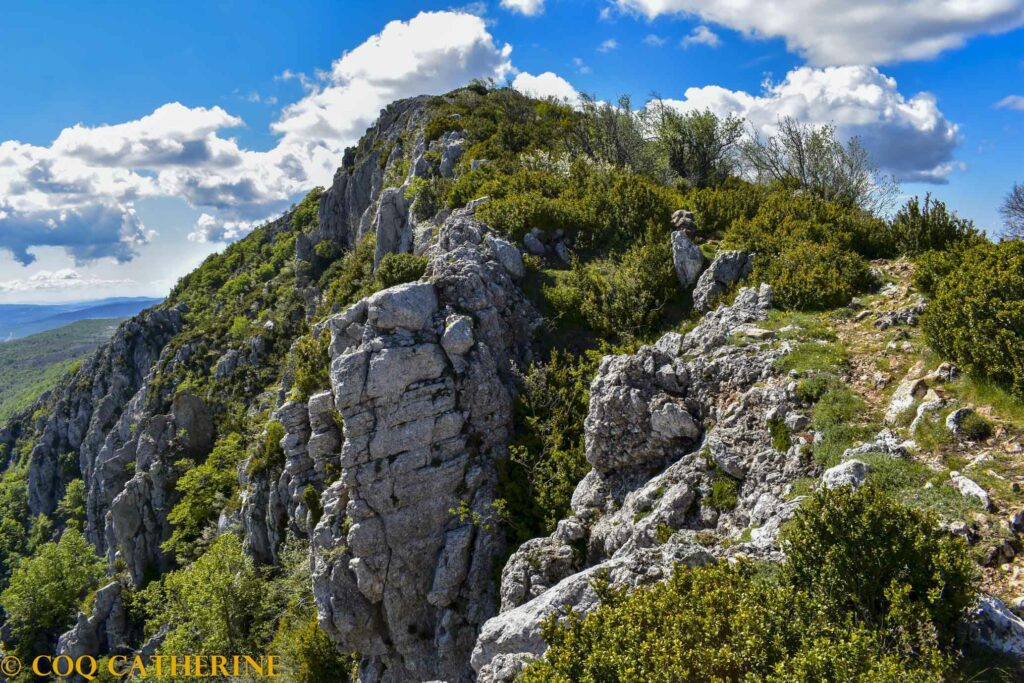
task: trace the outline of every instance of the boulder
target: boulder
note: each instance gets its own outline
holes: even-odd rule
[[[859,460],[850,459],[825,471],[822,476],[822,485],[828,489],[834,489],[846,486],[856,489],[863,485],[866,479],[869,468],[867,464]]]
[[[983,595],[972,609],[968,618],[968,635],[973,642],[1002,654],[1018,658],[1024,657],[1024,621],[998,599],[990,595]]]
[[[725,251],[718,253],[710,266],[700,275],[693,293],[693,304],[695,310],[703,312],[710,310],[713,306],[716,299],[726,292],[732,286],[750,274],[753,268],[753,256],[749,253],[738,251]]]
[[[894,424],[902,413],[912,407],[916,401],[924,396],[928,389],[927,383],[923,379],[917,378],[906,378],[896,388],[884,417],[885,423]]]
[[[684,231],[678,230],[671,234],[671,239],[674,269],[681,286],[688,290],[696,284],[704,264],[704,257],[699,247],[693,243]]]

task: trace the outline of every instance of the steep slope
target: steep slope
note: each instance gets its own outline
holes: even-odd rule
[[[778,312],[777,289],[792,303],[807,292],[759,266],[748,250],[761,228],[747,202],[816,218],[823,211],[869,234],[878,219],[785,193],[744,186],[694,195],[597,157],[560,158],[563,141],[593,134],[593,124],[569,108],[477,84],[447,96],[396,101],[344,158],[330,188],[316,188],[293,209],[210,259],[180,281],[164,303],[122,324],[110,341],[48,394],[0,428],[3,583],[14,582],[14,563],[81,531],[106,567],[94,597],[35,631],[10,618],[2,637],[21,654],[256,654],[279,648],[296,657],[299,683],[342,679],[352,654],[361,681],[509,681],[547,649],[541,627],[568,605],[585,614],[601,604],[600,582],[632,589],[665,580],[677,566],[783,559],[780,531],[808,495],[821,488],[859,486],[898,461],[864,455],[907,456],[913,448],[891,434],[883,438],[868,420],[889,395],[864,393],[872,410],[837,403],[862,384],[860,365],[835,349],[837,335],[851,335],[850,308],[815,316]],[[714,250],[683,204],[702,207],[706,220],[745,227],[743,250]],[[859,254],[804,244],[801,252],[852,264],[851,281],[836,285],[846,304],[868,267]],[[207,609],[232,617],[212,626],[195,615]],[[964,488],[943,487],[943,502],[961,501]],[[879,309],[879,319],[905,320],[901,310]],[[1009,616],[998,625],[1014,635],[1017,624]],[[987,643],[1013,651],[1011,638]]]

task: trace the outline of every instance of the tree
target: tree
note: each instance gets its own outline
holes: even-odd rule
[[[88,592],[96,588],[103,574],[103,563],[95,554],[92,547],[77,529],[68,528],[57,543],[44,543],[34,556],[18,562],[13,571],[9,585],[0,596],[0,604],[7,616],[7,624],[18,643],[18,651],[24,654],[33,654],[40,636],[56,634],[71,626],[79,604]]]
[[[1005,198],[1000,210],[1006,226],[1006,235],[1012,239],[1024,239],[1024,185],[1015,183],[1012,189]]]
[[[743,159],[759,179],[775,181],[785,186],[806,191],[819,198],[876,213],[888,208],[892,203],[898,190],[898,185],[894,178],[882,176],[873,164],[867,151],[855,137],[844,145],[837,140],[835,127],[828,125],[818,127],[801,123],[790,117],[779,119],[777,133],[764,139],[754,130],[742,146]]]
[[[581,97],[580,110],[573,125],[566,130],[566,146],[571,156],[584,156],[593,160],[606,162],[615,166],[627,168],[640,173],[655,174],[657,165],[653,150],[644,133],[645,122],[632,108],[629,96],[621,96],[616,106],[600,101],[584,93]]]
[[[167,574],[161,582],[154,582],[142,592],[142,601],[148,617],[147,627],[151,632],[165,625],[172,626],[161,648],[161,654],[221,654],[256,655],[269,638],[280,605],[275,605],[252,559],[244,554],[240,540],[232,534],[220,536],[199,559],[184,569]]]
[[[922,203],[916,195],[897,211],[890,225],[894,248],[900,254],[915,256],[930,250],[943,250],[956,243],[977,239],[979,235],[971,220],[961,218],[948,210],[943,202],[932,198],[929,192]]]
[[[734,173],[738,164],[739,144],[743,135],[743,119],[732,116],[721,118],[709,110],[682,113],[658,101],[651,107],[657,132],[657,138],[666,156],[669,167],[692,186],[699,188],[718,186]]]

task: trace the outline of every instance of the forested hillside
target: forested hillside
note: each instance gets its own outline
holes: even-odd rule
[[[743,121],[649,104],[585,102],[576,108],[479,82],[447,95],[395,101],[345,156],[330,188],[316,188],[282,217],[258,228],[183,278],[162,304],[123,323],[110,341],[0,429],[0,602],[4,648],[26,660],[39,654],[113,655],[277,655],[293,681],[873,681],[1019,680],[1024,649],[1024,622],[1018,617],[1024,502],[1024,248],[1019,241],[995,243],[935,197],[901,199],[893,180],[879,176],[859,143],[785,119],[769,139],[750,135]]]
[[[116,318],[78,321],[57,329],[32,335],[25,338],[0,344],[0,421],[7,420],[36,400],[40,394],[56,385],[61,376],[74,368],[75,364],[110,338],[120,322]]]

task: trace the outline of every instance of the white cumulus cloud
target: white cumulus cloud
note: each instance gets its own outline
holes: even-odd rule
[[[229,221],[221,219],[207,213],[202,213],[195,223],[192,231],[188,235],[188,240],[201,243],[212,242],[230,242],[238,239],[249,233],[258,222],[240,221]]]
[[[719,47],[721,43],[720,37],[714,32],[706,26],[702,26],[695,27],[691,33],[683,38],[681,42],[683,47],[688,47],[691,45],[703,45],[714,48]]]
[[[500,4],[502,7],[511,11],[520,13],[527,16],[535,16],[541,14],[544,9],[544,0],[501,0]]]
[[[908,98],[901,93],[895,80],[868,66],[822,68],[800,67],[790,72],[782,82],[768,85],[763,93],[756,95],[712,85],[687,89],[683,100],[665,100],[668,105],[684,110],[711,110],[720,115],[736,114],[744,117],[759,132],[771,135],[780,117],[790,116],[805,123],[835,125],[840,138],[858,137],[881,169],[907,181],[942,182],[955,167],[953,153],[960,139],[958,127],[945,118],[932,94],[920,93]]]
[[[875,64],[931,58],[946,50],[959,47],[973,36],[1005,32],[1024,25],[1024,0],[863,0],[856,2],[845,0],[795,0],[788,2],[762,2],[755,0],[616,0],[621,9],[640,13],[650,18],[666,15],[694,15],[754,37],[784,39],[789,49],[804,56],[815,65]]]
[[[574,105],[579,102],[579,93],[568,81],[552,72],[545,72],[536,76],[526,72],[522,72],[517,75],[512,84],[514,89],[532,97],[541,98],[553,97],[557,99]]]

